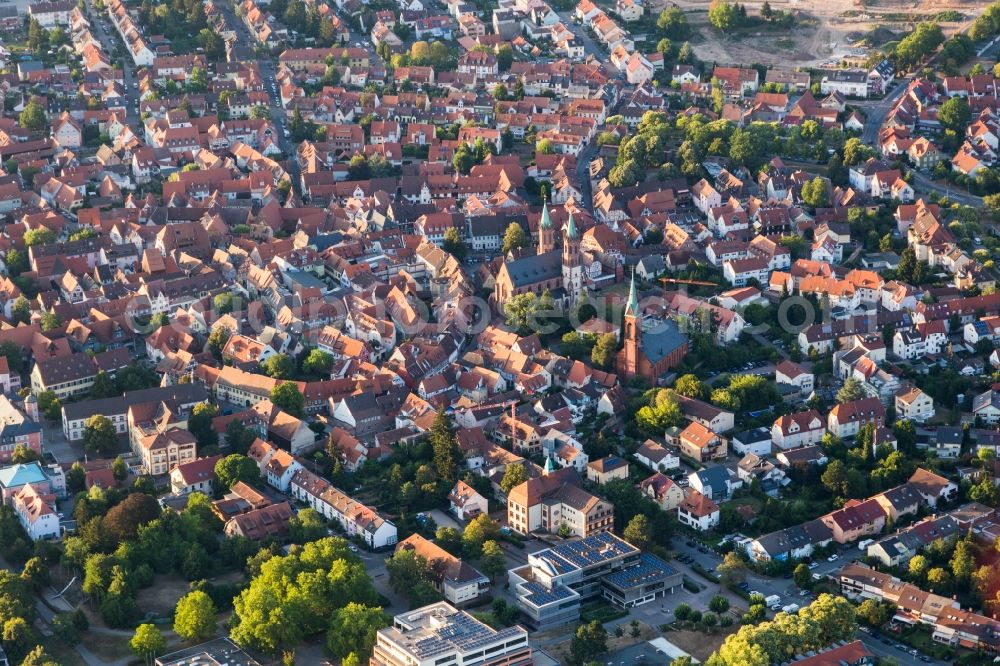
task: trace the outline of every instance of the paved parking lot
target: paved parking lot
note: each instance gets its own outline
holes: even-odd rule
[[[84,458],[84,449],[82,441],[72,443],[67,441],[60,426],[43,423],[43,452],[51,454],[56,461],[61,464],[69,464]]]

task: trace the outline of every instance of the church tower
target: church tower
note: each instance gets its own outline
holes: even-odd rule
[[[580,237],[572,214],[570,213],[566,227],[563,240],[562,264],[563,278],[563,286],[567,296],[570,307],[575,307],[581,298],[583,286],[583,269],[580,254]]]
[[[628,378],[635,376],[639,373],[639,350],[642,335],[641,320],[634,279],[634,269],[633,272],[630,287],[629,295],[624,314],[623,343],[623,349],[619,352],[618,363],[618,372]]]
[[[537,251],[539,255],[549,252],[555,249],[555,231],[548,211],[547,204],[543,202],[543,208],[539,228],[538,244]]]

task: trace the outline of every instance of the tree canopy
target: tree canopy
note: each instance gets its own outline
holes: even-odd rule
[[[238,644],[272,653],[297,646],[306,637],[330,629],[338,611],[352,602],[372,607],[378,605],[378,597],[360,559],[349,550],[347,540],[331,537],[309,543],[285,556],[273,556],[261,565],[260,572],[234,600],[234,615],[231,636]]]

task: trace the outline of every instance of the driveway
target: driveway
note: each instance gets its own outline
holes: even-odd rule
[[[52,455],[56,462],[63,464],[69,464],[84,459],[84,449],[82,441],[72,443],[67,440],[60,426],[43,422],[43,452]]]

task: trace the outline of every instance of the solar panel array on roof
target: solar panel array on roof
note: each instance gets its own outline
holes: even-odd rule
[[[648,553],[643,553],[640,558],[639,562],[634,565],[607,575],[604,580],[615,587],[623,589],[649,584],[673,575],[677,572],[660,559]]]
[[[559,544],[537,554],[538,557],[548,560],[559,573],[586,568],[637,552],[635,547],[610,533],[605,532],[589,536],[579,541]]]
[[[456,649],[467,651],[485,645],[503,641],[522,635],[522,630],[516,627],[496,631],[462,611],[446,615],[434,610],[442,624],[433,628],[410,645],[416,657],[423,659]]]
[[[523,598],[527,601],[537,606],[541,606],[563,600],[572,598],[578,595],[565,586],[559,585],[550,590],[540,583],[533,581],[525,584],[523,587],[529,593]]]

